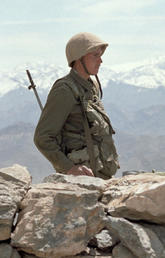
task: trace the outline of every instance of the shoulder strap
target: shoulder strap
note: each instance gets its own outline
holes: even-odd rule
[[[80,101],[80,105],[83,119],[83,123],[85,134],[86,142],[87,146],[87,150],[89,157],[90,162],[90,166],[95,176],[96,172],[96,166],[94,152],[94,146],[93,141],[90,130],[87,116],[85,111],[83,102],[82,97],[82,92],[75,84],[73,80],[67,80],[67,84],[71,90],[75,98]]]

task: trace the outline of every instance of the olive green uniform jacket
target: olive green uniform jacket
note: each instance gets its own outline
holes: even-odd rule
[[[79,76],[77,72],[72,69],[68,75],[61,79],[56,81],[53,86],[48,96],[46,104],[41,114],[38,124],[36,128],[34,137],[34,141],[37,147],[41,152],[52,164],[56,171],[61,173],[65,173],[75,165],[75,161],[70,158],[68,154],[76,150],[80,150],[86,148],[87,145],[84,130],[82,112],[79,100],[75,97],[75,93],[70,86],[72,83],[82,89],[85,99],[93,102],[96,97],[98,100],[99,90],[91,81],[86,80]],[[117,156],[115,148],[112,141],[111,145],[113,148],[113,153],[117,162]],[[113,131],[112,127],[110,125],[110,134],[112,135]],[[99,139],[99,134],[95,138]],[[83,161],[78,163],[83,164]],[[106,179],[108,178],[106,175]]]

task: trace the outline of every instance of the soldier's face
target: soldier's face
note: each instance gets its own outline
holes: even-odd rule
[[[100,49],[99,49],[95,51],[87,54],[87,55],[84,56],[84,62],[87,68],[88,72],[92,75],[96,75],[98,73],[99,69],[100,66],[102,62],[102,57],[101,59],[102,54],[102,50]]]

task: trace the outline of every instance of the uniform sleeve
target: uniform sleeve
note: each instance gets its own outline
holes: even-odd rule
[[[74,164],[71,160],[68,159],[66,155],[62,152],[60,143],[60,139],[61,131],[66,120],[71,111],[75,105],[76,101],[71,91],[67,85],[63,85],[57,88],[53,87],[49,94],[46,104],[43,110],[39,121],[35,131],[34,137],[34,141],[37,147],[46,158],[51,162],[55,169],[65,174]]]

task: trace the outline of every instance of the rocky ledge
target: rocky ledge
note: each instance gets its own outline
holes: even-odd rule
[[[45,178],[43,182],[39,184],[32,184],[30,175],[26,168],[19,165],[15,165],[12,167],[0,169],[0,250],[1,258],[33,258],[37,257],[52,258],[61,258],[59,257],[71,258],[75,257],[80,258],[104,257],[123,258],[165,258],[165,180],[164,173],[144,173],[136,175],[127,175],[120,178],[115,178],[105,181],[101,179],[84,176],[70,176],[58,174],[53,174]]]

